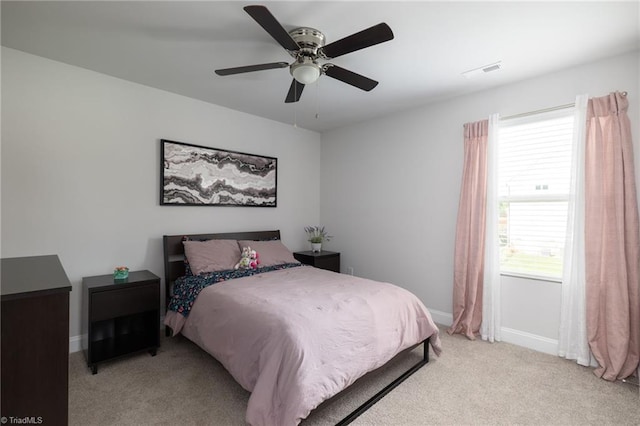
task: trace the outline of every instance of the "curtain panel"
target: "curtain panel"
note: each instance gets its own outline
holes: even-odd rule
[[[448,329],[449,334],[457,333],[462,334],[471,340],[475,340],[475,335],[479,333],[482,315],[484,260],[486,225],[487,158],[488,120],[484,120],[477,122],[464,124],[464,153],[463,174],[456,229],[454,261],[453,310],[453,325]]]
[[[501,286],[500,263],[499,224],[498,179],[498,148],[499,114],[494,112],[489,118],[489,122],[487,146],[487,167],[486,220],[485,251],[483,287],[482,319],[480,332],[482,339],[490,342],[501,341]]]
[[[585,217],[586,303],[587,331],[590,349],[599,365],[594,372],[597,376],[611,381],[628,377],[636,372],[640,356],[640,299],[639,292],[640,268],[640,236],[630,124],[627,113],[628,102],[624,94],[616,92],[604,97],[590,99],[588,103],[587,120],[587,135],[585,155]]]
[[[579,364],[585,366],[591,366],[592,359],[588,344],[586,320],[585,271],[585,248],[584,235],[585,209],[584,180],[586,133],[588,95],[584,94],[576,97],[574,115],[574,134],[572,150],[570,192],[563,269],[561,311],[558,344],[558,355],[567,359],[574,360]]]

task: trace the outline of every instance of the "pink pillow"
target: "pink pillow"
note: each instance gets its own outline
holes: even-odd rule
[[[206,272],[211,272],[234,269],[235,264],[237,263],[241,255],[240,249],[237,244],[236,240],[217,240],[213,239],[204,241],[183,241],[186,257],[193,274],[196,275]]]
[[[300,263],[293,256],[291,252],[280,240],[260,241],[241,240],[237,242],[241,249],[247,246],[254,250],[258,253],[260,263],[259,266],[264,267],[289,263]]]

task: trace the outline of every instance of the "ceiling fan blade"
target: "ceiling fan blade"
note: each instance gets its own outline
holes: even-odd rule
[[[285,103],[289,103],[298,102],[301,96],[303,90],[305,86],[304,84],[298,82],[297,80],[293,79],[292,83],[288,92],[287,96],[285,100]]]
[[[378,82],[353,72],[332,64],[328,64],[329,66],[325,69],[324,73],[328,76],[366,91],[370,91],[378,85]]]
[[[319,50],[328,58],[333,58],[362,49],[391,40],[395,37],[391,29],[386,23],[381,23],[326,45]]]
[[[277,62],[273,63],[269,63],[238,67],[222,69],[215,70],[215,74],[222,76],[244,73],[258,71],[288,67],[290,65],[285,62]]]
[[[287,50],[292,51],[299,50],[299,46],[265,6],[257,5],[243,7],[244,10],[268,33],[283,47]]]

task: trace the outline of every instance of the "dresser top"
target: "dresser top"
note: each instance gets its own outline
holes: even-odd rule
[[[3,301],[14,297],[24,297],[35,292],[48,292],[71,291],[71,285],[67,276],[57,255],[46,255],[42,256],[21,257],[9,258],[2,258],[0,268],[0,287]]]

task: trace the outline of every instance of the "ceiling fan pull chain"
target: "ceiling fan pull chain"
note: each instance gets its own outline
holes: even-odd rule
[[[295,102],[293,103],[294,111],[294,128],[297,128],[297,102]],[[294,84],[294,96],[297,100],[297,84]]]
[[[320,80],[316,81],[316,111],[315,118],[318,119],[319,119],[319,92],[320,94],[319,88]]]

